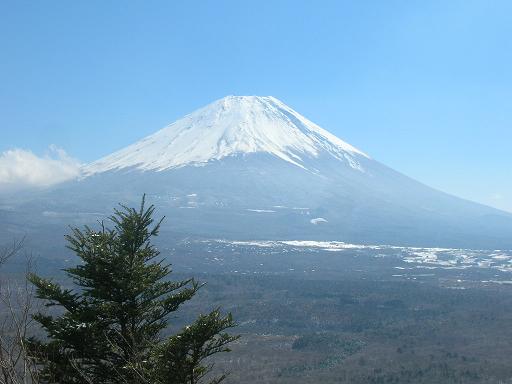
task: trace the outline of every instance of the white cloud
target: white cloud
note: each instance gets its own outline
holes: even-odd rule
[[[62,149],[52,145],[43,156],[38,156],[29,150],[17,149],[10,149],[5,151],[0,154],[0,191],[13,191],[22,189],[44,187],[50,186],[71,179],[76,178],[80,173],[80,163],[71,157]]]

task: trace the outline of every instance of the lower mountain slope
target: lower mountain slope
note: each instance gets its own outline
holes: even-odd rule
[[[19,195],[10,199],[11,205],[0,210],[0,219],[8,230],[7,236],[25,231],[40,234],[36,237],[61,237],[69,224],[91,223],[102,218],[116,203],[137,204],[143,193],[147,194],[149,201],[157,205],[160,213],[168,216],[163,230],[179,237],[242,239],[293,239],[334,240],[354,243],[441,247],[486,248],[512,248],[512,215],[495,209],[460,199],[432,189],[370,159],[359,159],[366,172],[348,167],[340,167],[338,162],[331,159],[315,159],[308,164],[321,172],[309,171],[267,154],[250,154],[223,158],[200,167],[187,166],[159,172],[138,170],[133,168],[104,172],[63,184],[37,194]]]

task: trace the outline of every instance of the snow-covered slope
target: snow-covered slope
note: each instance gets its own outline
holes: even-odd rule
[[[153,134],[121,150],[90,164],[83,169],[86,175],[132,167],[142,170],[153,170],[160,171],[188,165],[203,165],[210,161],[241,154],[267,153],[302,168],[307,168],[307,158],[317,158],[324,153],[347,164],[352,168],[362,170],[359,158],[368,156],[310,121],[274,97],[242,96],[229,96],[211,103]]]

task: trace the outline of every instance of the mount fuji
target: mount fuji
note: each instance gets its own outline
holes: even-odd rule
[[[8,204],[0,206],[0,218],[10,234],[25,231],[47,235],[57,233],[62,236],[68,224],[89,223],[108,214],[116,203],[136,204],[144,192],[157,207],[158,212],[167,216],[166,229],[175,236],[187,237],[237,239],[275,239],[334,240],[348,242],[439,247],[512,248],[512,214],[461,199],[433,189],[389,168],[310,121],[274,97],[228,96],[196,111],[131,145],[83,167],[81,177],[34,194],[11,196]]]

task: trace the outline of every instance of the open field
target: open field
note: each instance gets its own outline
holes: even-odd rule
[[[175,329],[189,323],[197,314],[219,306],[225,311],[231,311],[239,324],[237,331],[243,336],[233,347],[233,353],[216,356],[216,369],[231,371],[227,383],[506,383],[512,378],[512,290],[508,251],[483,251],[341,246],[335,245],[256,244],[188,240],[175,243],[175,247],[162,249],[164,255],[168,255],[175,268],[174,279],[193,276],[207,283],[193,300],[182,307],[171,321]],[[58,269],[74,263],[73,259],[66,261],[39,258],[38,271],[61,280],[63,276]]]

